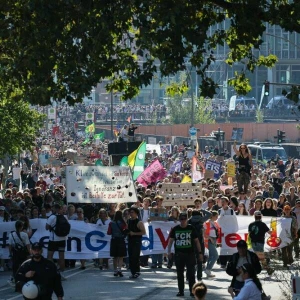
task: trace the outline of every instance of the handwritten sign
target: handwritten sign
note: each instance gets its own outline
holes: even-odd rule
[[[125,167],[115,166],[111,167],[99,166],[68,166],[66,169],[67,202],[82,203],[113,203],[136,202],[137,200],[136,194],[131,174],[129,167]]]
[[[202,199],[202,184],[200,183],[169,183],[167,184],[162,184],[162,186],[159,193],[164,197],[163,205],[167,206],[182,206],[193,205],[196,198],[198,198]]]

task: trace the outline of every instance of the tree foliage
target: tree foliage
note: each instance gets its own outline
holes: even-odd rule
[[[252,50],[260,47],[266,23],[279,26],[288,31],[300,32],[300,2],[284,0],[226,0],[110,0],[60,0],[56,1],[42,0],[7,0],[0,2],[0,86],[7,87],[8,94],[15,88],[21,90],[24,99],[36,104],[48,104],[51,97],[58,99],[65,99],[71,104],[90,94],[91,88],[104,78],[111,77],[111,82],[107,88],[123,92],[123,99],[130,99],[136,94],[141,86],[150,84],[153,74],[159,71],[163,77],[185,69],[187,58],[202,78],[200,91],[202,96],[212,97],[218,87],[205,70],[215,61],[213,51],[218,44],[222,45],[227,44],[230,48],[226,62],[230,65],[239,61],[245,60],[245,68],[229,83],[236,86],[239,94],[245,94],[249,88],[245,74],[254,70],[256,66],[272,66],[276,61],[275,55],[255,57]],[[214,34],[209,36],[207,32],[212,25],[216,27]],[[230,27],[225,30],[223,23],[225,19],[230,20]]]
[[[0,157],[6,154],[14,155],[20,153],[22,149],[29,149],[33,146],[39,129],[43,125],[43,121],[45,118],[45,116],[30,108],[29,104],[22,100],[17,101],[15,96],[9,100],[3,99],[3,93],[1,99],[0,104],[0,121],[1,119],[0,134],[1,139],[0,148]]]
[[[191,94],[195,92],[194,91],[188,81],[189,75],[185,72],[180,72],[179,77],[177,81],[173,81],[168,85],[166,87],[166,93],[170,98],[167,104],[168,108],[168,112],[170,117],[170,122],[174,124],[190,124],[191,120],[192,112],[194,116],[193,119],[196,124],[211,124],[215,123],[212,113],[212,99],[205,99],[201,96],[198,98]],[[192,98],[194,102],[194,107],[192,110]]]

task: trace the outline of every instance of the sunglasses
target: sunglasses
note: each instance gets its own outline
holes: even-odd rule
[[[247,149],[243,147],[242,147],[239,149]]]
[[[188,219],[186,218],[180,218],[180,221],[184,221]]]

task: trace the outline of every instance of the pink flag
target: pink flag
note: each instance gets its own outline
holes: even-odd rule
[[[167,176],[167,172],[166,171],[158,160],[155,160],[138,176],[137,181],[138,182],[143,185],[146,186],[152,183],[152,182],[156,182],[159,180],[163,179]]]
[[[130,123],[131,121],[131,117],[130,115],[127,119],[127,122]]]
[[[196,156],[193,156],[192,161],[192,182],[195,183],[204,178],[205,170],[205,168],[202,162],[199,161]]]

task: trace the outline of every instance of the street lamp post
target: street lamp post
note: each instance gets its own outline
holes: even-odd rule
[[[111,117],[111,137],[112,141],[114,139],[113,126],[113,91],[111,91],[111,114],[110,119]]]

